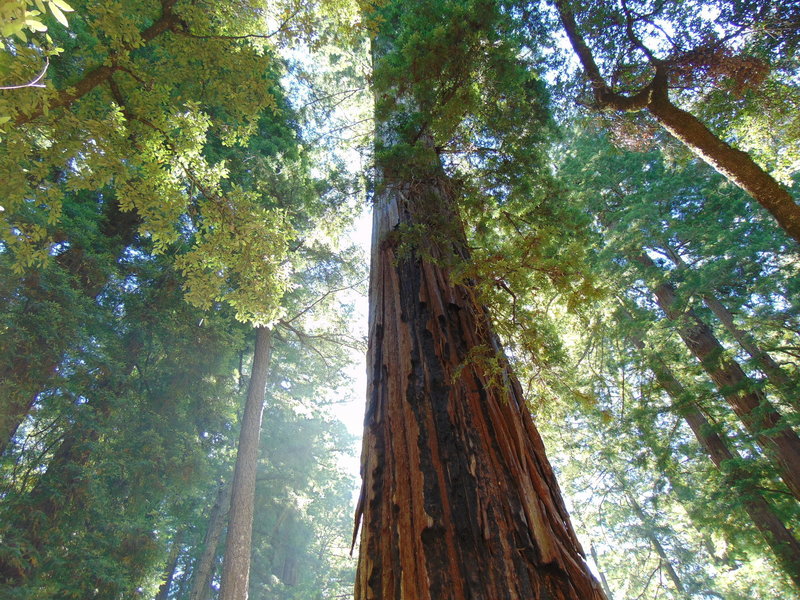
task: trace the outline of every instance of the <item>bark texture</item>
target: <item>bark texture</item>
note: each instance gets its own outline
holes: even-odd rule
[[[664,128],[699,157],[725,177],[746,192],[771,214],[788,235],[800,244],[800,208],[786,189],[756,163],[747,153],[732,147],[712,133],[699,119],[690,113],[677,107],[670,101],[665,80],[663,85],[655,87],[648,110]]]
[[[361,522],[361,537],[355,596],[356,600],[512,600],[532,598],[598,600],[606,598],[584,563],[583,552],[573,531],[543,445],[526,406],[519,385],[507,365],[484,309],[477,303],[469,284],[453,285],[446,265],[465,253],[459,238],[458,222],[451,210],[453,200],[446,178],[435,173],[426,179],[399,180],[388,177],[374,207],[368,364],[368,396],[362,458],[363,485],[356,516]],[[428,229],[413,250],[406,249],[401,231],[420,224]]]
[[[721,301],[711,294],[703,294],[703,300],[706,305],[720,321],[726,329],[749,355],[764,373],[772,384],[780,391],[785,392],[792,386],[789,378],[777,362],[765,351],[761,349],[755,339],[748,332],[741,329],[736,325],[733,315]],[[797,398],[789,397],[790,401],[797,405]]]
[[[702,293],[703,301],[719,320],[728,332],[751,357],[760,370],[766,375],[768,380],[781,392],[784,398],[791,403],[797,404],[798,400],[792,392],[793,385],[791,379],[770,354],[762,349],[754,337],[748,332],[738,327],[735,322],[734,316],[728,308],[711,291]],[[670,259],[677,267],[686,269],[690,268],[679,254],[667,246],[665,249]]]
[[[264,408],[265,392],[271,354],[271,331],[265,327],[257,327],[253,365],[242,422],[231,494],[231,507],[229,515],[226,547],[223,565],[219,600],[246,600],[248,596],[249,577],[251,557],[251,545],[257,465],[262,417]]]
[[[682,310],[677,301],[675,290],[667,281],[654,286],[653,292],[659,306],[666,314],[669,319],[677,324],[677,331],[688,349],[698,360],[725,399],[751,434],[758,439],[759,443],[775,461],[782,479],[794,496],[800,500],[800,437],[785,421],[763,393],[754,388],[753,384],[735,360],[726,357],[724,348],[717,339],[710,328],[691,308]],[[636,261],[649,269],[657,269],[656,264],[645,254],[635,257]]]

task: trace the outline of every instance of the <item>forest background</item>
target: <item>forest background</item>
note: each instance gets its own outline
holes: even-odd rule
[[[349,240],[353,222],[380,189],[374,177],[376,162],[416,166],[412,146],[374,150],[375,110],[379,124],[408,89],[428,103],[401,126],[425,128],[456,191],[470,255],[451,268],[453,282],[469,282],[491,321],[523,386],[592,568],[609,598],[785,598],[799,596],[800,440],[797,436],[800,345],[797,178],[800,167],[800,6],[775,2],[448,2],[262,2],[1,0],[0,5],[0,196],[2,324],[0,328],[0,593],[5,598],[216,598],[233,542],[234,468],[260,363],[266,392],[257,416],[251,475],[253,532],[241,543],[249,557],[250,598],[350,598],[356,569],[350,557],[354,482],[339,456],[354,454],[354,442],[331,408],[354,392],[352,363],[366,350],[354,303],[365,290],[367,258]],[[385,31],[391,9],[404,16],[392,24],[393,54],[373,67],[369,40]],[[413,253],[426,229],[398,231],[397,245]],[[475,351],[468,360],[492,372],[504,357]],[[484,24],[469,20],[489,7],[493,16]],[[257,360],[258,339],[268,362]]]

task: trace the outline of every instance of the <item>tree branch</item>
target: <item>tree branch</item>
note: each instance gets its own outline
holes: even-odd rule
[[[62,91],[58,97],[48,103],[46,110],[50,110],[69,106],[75,101],[81,98],[90,92],[96,87],[108,80],[119,67],[115,65],[102,65],[90,71],[78,82]],[[141,40],[146,44],[167,31],[172,29],[179,23],[179,19],[172,11],[177,0],[162,0],[162,14],[160,18],[140,33]],[[45,107],[43,106],[28,114],[19,114],[14,122],[18,126],[30,122],[45,114]]]
[[[580,61],[584,71],[592,86],[596,104],[598,109],[609,109],[630,112],[638,111],[647,108],[651,101],[655,86],[660,84],[661,79],[666,83],[666,73],[660,62],[656,65],[656,73],[653,79],[649,84],[630,96],[626,96],[613,91],[604,79],[588,45],[579,31],[574,15],[568,7],[565,0],[557,0],[556,5],[562,25],[572,46]]]
[[[41,83],[41,81],[44,77],[48,69],[49,65],[49,56],[45,56],[45,64],[40,73],[30,81],[24,84],[7,86],[0,86],[0,90],[8,90],[21,89],[29,87],[46,87],[46,85]]]

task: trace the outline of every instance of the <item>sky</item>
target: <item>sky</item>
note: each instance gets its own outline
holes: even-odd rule
[[[366,354],[352,351],[353,364],[348,375],[353,379],[352,391],[346,395],[347,401],[333,405],[332,412],[335,417],[344,423],[350,433],[357,437],[355,456],[340,455],[342,467],[355,477],[359,477],[359,457],[363,432],[363,424],[366,396]],[[365,258],[370,256],[371,226],[371,209],[366,205],[350,233],[350,240],[360,246],[363,250]],[[368,303],[367,296],[353,292],[352,300],[355,306],[355,320],[357,327],[355,334],[362,336],[367,333]]]

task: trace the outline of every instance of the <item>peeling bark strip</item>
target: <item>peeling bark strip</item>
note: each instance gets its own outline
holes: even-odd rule
[[[445,264],[463,252],[461,245],[429,238],[410,255],[397,249],[397,228],[427,222],[458,223],[449,210],[454,202],[443,174],[414,182],[388,183],[375,204],[370,295],[370,345],[368,355],[368,397],[362,458],[363,489],[355,521],[363,523],[355,595],[356,600],[499,600],[503,599],[600,600],[606,598],[586,566],[541,441],[524,402],[519,384],[506,365],[501,375],[504,385],[489,383],[498,376],[476,361],[466,361],[471,352],[484,349],[493,356],[502,352],[485,313],[467,286],[451,284]]]

